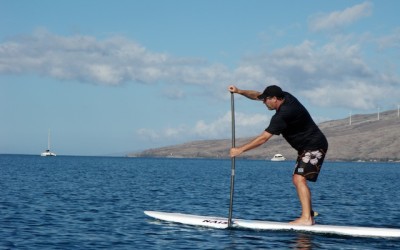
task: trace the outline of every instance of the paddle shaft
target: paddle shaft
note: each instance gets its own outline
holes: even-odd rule
[[[232,157],[231,160],[231,175],[230,194],[230,204],[229,208],[228,225],[229,229],[232,225],[232,220],[233,200],[234,189],[235,169],[235,157]],[[231,92],[231,107],[232,133],[232,148],[236,147],[235,146],[235,118],[234,99],[234,93]]]

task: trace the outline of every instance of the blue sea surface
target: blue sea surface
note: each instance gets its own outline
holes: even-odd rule
[[[229,207],[231,163],[230,159],[166,159],[111,157],[76,157],[68,156],[47,157],[20,155],[0,155],[0,249],[400,249],[400,239],[346,237],[320,234],[307,234],[289,231],[263,231],[236,229],[228,230],[197,227],[158,221],[145,215],[143,210],[153,210],[228,217]],[[400,228],[400,163],[325,162],[318,181],[310,184],[313,196],[313,208],[320,213],[316,223],[323,224]],[[237,159],[233,213],[233,218],[267,220],[288,222],[300,215],[300,205],[291,178],[294,161],[277,162]]]

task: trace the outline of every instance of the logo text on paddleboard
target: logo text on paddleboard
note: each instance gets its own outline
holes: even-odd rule
[[[211,220],[207,219],[202,221],[205,223],[218,224],[228,224],[228,223],[227,221],[215,220]]]

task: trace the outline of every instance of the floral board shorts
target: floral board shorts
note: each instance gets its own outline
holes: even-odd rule
[[[304,176],[308,181],[316,182],[325,157],[326,151],[327,150],[323,150],[319,149],[321,150],[308,150],[304,151],[300,154],[299,154],[296,162],[295,169],[293,174],[296,174]]]

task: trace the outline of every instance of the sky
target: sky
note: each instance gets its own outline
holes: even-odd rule
[[[47,148],[48,131],[51,130],[51,150],[59,155],[82,155],[87,156],[118,155],[197,140],[231,139],[231,95],[227,88],[232,83],[239,88],[263,91],[266,86],[275,84],[296,96],[306,106],[316,123],[348,117],[350,113],[355,114],[397,109],[400,102],[400,18],[398,14],[400,0],[371,1],[339,0],[332,1],[250,0],[84,0],[44,0],[38,1],[0,0],[0,154],[39,154]],[[258,136],[267,126],[274,111],[268,111],[262,103],[235,94],[236,137]]]

